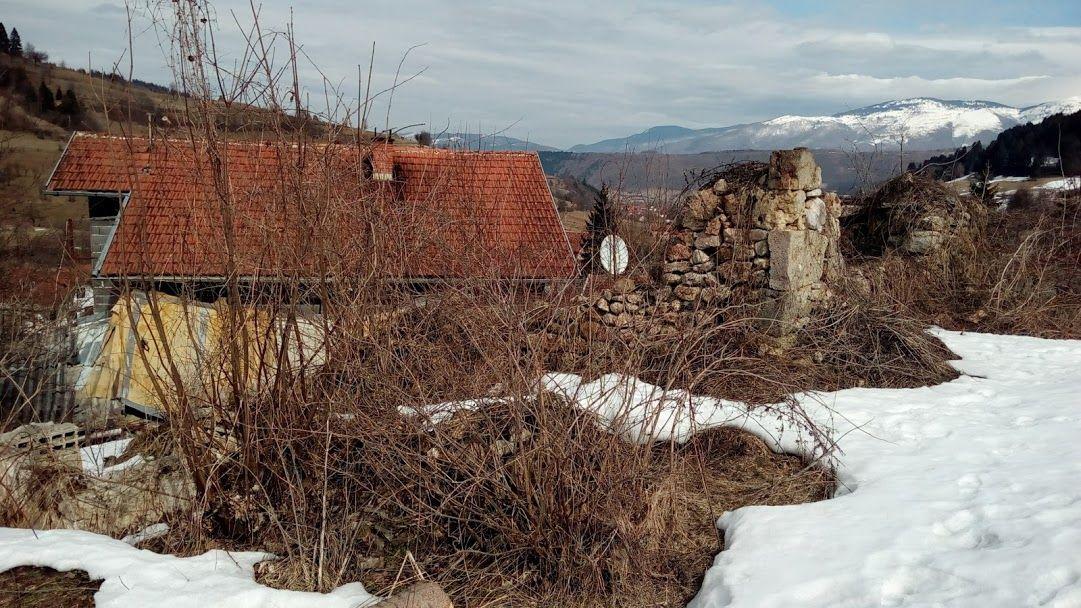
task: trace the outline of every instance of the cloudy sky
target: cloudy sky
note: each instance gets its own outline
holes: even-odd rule
[[[459,0],[292,0],[265,0],[259,5],[262,27],[284,29],[292,9],[296,35],[308,59],[301,75],[311,98],[324,98],[324,77],[350,99],[357,97],[357,64],[367,64],[372,41],[376,43],[374,87],[389,86],[404,51],[421,43],[405,60],[402,77],[424,71],[395,94],[391,125],[426,123],[436,129],[497,132],[560,147],[626,135],[655,125],[718,126],[768,119],[782,114],[825,114],[900,97],[927,96],[955,99],[986,99],[1018,106],[1081,95],[1081,3],[1077,0],[980,1],[952,0],[710,2],[705,0],[668,0],[655,2],[535,0],[510,2]],[[119,59],[126,61],[127,19],[123,0],[5,0],[1,18],[9,29],[17,26],[24,39],[73,67],[108,68]],[[133,0],[135,76],[167,84],[171,79],[160,29],[149,22],[146,0]],[[239,26],[253,22],[248,1],[213,1],[220,54],[240,58],[243,47]],[[170,7],[170,0],[150,0],[150,6]]]

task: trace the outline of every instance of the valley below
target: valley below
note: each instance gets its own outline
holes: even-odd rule
[[[606,184],[626,192],[643,192],[663,190],[681,191],[695,173],[725,165],[747,161],[769,161],[770,150],[734,150],[684,154],[667,154],[656,152],[620,153],[538,151],[546,174],[576,178],[596,187]],[[903,155],[896,150],[878,152],[823,149],[813,151],[816,159],[822,168],[824,182],[830,189],[842,194],[854,192],[861,186],[870,186],[901,172],[902,168],[913,162],[919,163],[942,152],[938,150],[905,151]]]

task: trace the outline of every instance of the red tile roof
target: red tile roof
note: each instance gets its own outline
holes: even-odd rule
[[[355,273],[373,269],[396,277],[553,279],[573,276],[575,263],[536,154],[516,152],[472,152],[379,144],[372,149],[346,145],[288,145],[226,141],[213,146],[187,140],[123,138],[79,133],[72,137],[46,188],[49,192],[131,193],[99,273],[104,276],[153,277],[226,277],[229,245],[223,219],[232,214],[235,273],[246,276],[272,276],[282,273]]]
[[[584,247],[585,243],[589,236],[589,232],[585,230],[580,231],[568,230],[566,232],[572,251],[576,258],[581,255],[582,248]]]

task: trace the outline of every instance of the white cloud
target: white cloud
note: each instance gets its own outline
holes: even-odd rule
[[[295,9],[293,19],[305,51],[348,96],[356,97],[357,64],[366,64],[372,40],[377,41],[377,84],[389,85],[401,54],[412,44],[427,43],[412,53],[402,72],[409,75],[426,66],[428,71],[396,93],[392,117],[394,124],[429,122],[436,127],[500,129],[517,122],[508,134],[558,146],[623,135],[657,124],[720,125],[766,119],[778,114],[828,113],[899,97],[984,98],[1020,106],[1081,93],[1081,27],[970,26],[962,22],[939,25],[932,10],[920,26],[905,30],[845,24],[844,15],[798,17],[748,1],[711,6],[692,0],[630,4],[619,0],[595,0],[585,3],[556,0],[525,0],[506,7],[478,1],[374,0],[362,4],[335,0]],[[85,65],[88,49],[99,67],[115,60],[127,45],[123,12],[96,9],[76,0],[15,0],[19,24],[26,23],[24,38],[74,65]],[[242,51],[232,12],[243,23],[251,22],[247,0],[220,0],[216,3],[222,46],[234,58]],[[157,34],[148,29],[137,37],[136,75],[149,80],[168,81]],[[291,16],[286,0],[263,0],[261,22],[282,29]],[[315,69],[305,69],[305,84],[314,99],[324,90]]]

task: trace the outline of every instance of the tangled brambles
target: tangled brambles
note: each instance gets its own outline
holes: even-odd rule
[[[707,431],[684,445],[667,443],[631,444],[601,427],[593,416],[547,393],[533,397],[509,398],[469,404],[469,408],[419,410],[395,425],[357,419],[348,432],[365,448],[352,453],[357,466],[356,489],[372,501],[363,507],[396,542],[400,553],[407,546],[424,570],[469,606],[502,595],[508,601],[545,604],[558,598],[569,603],[614,602],[624,606],[684,603],[695,591],[698,579],[722,542],[711,524],[721,512],[741,504],[784,504],[825,498],[832,490],[832,478],[820,467],[807,467],[800,459],[773,454],[761,441],[734,430]],[[390,585],[402,558],[384,547],[383,583]]]
[[[978,228],[985,214],[983,205],[973,198],[960,196],[943,183],[919,174],[905,173],[886,182],[860,202],[861,211],[849,219],[851,239],[856,251],[863,254],[878,255],[893,249],[912,254],[926,254],[940,249],[956,236],[967,234]]]
[[[1055,338],[1076,338],[1081,334],[1081,196],[1073,193],[1064,195],[1028,194],[1030,205],[1014,210],[989,212],[983,226],[951,240],[937,255],[914,257],[895,252],[851,259],[849,266],[867,297],[893,307],[900,315],[927,324],[934,324],[950,329],[966,329],[996,333],[1023,334]]]

